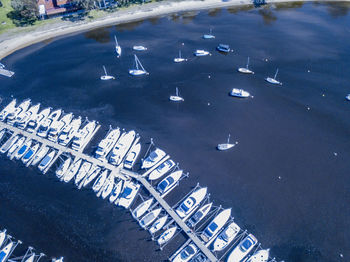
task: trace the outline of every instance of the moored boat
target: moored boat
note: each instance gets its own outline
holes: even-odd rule
[[[101,197],[104,199],[106,199],[111,193],[114,187],[114,181],[115,179],[113,174],[111,174],[106,180],[101,190]]]
[[[190,244],[183,248],[182,250],[178,251],[178,253],[172,261],[173,262],[187,262],[191,260],[198,251],[198,248],[192,243],[190,243]]]
[[[118,183],[114,184],[114,186],[110,195],[109,200],[110,203],[115,203],[116,201],[123,189],[123,180],[120,180]]]
[[[209,212],[212,206],[212,203],[207,203],[209,204],[206,204],[197,210],[188,220],[186,224],[191,228],[195,227],[200,221],[202,221]]]
[[[265,80],[270,83],[273,84],[278,85],[282,85],[282,82],[281,82],[276,79],[279,71],[278,67],[276,71],[276,72],[273,78],[271,77],[267,77]]]
[[[77,151],[79,151],[83,149],[91,139],[94,133],[94,131],[97,126],[97,125],[96,121],[89,121],[84,127],[77,131],[73,139],[72,148],[73,149]]]
[[[134,45],[133,48],[133,50],[138,51],[146,51],[147,49],[147,48],[141,45]]]
[[[109,131],[105,138],[101,140],[97,147],[95,154],[95,157],[98,159],[105,159],[106,157],[110,152],[116,143],[120,135],[120,130],[118,127],[117,129],[113,129]]]
[[[73,118],[73,114],[71,113],[64,115],[58,122],[58,120],[52,123],[52,124],[49,129],[48,134],[48,139],[53,142],[55,142],[58,140],[58,136],[64,127],[65,127],[70,124]]]
[[[165,157],[166,153],[162,150],[158,148],[155,149],[155,150],[151,152],[147,158],[142,161],[142,164],[141,169],[145,169],[153,167],[156,164],[164,157]]]
[[[254,74],[254,73],[253,71],[249,69],[249,63],[250,59],[248,56],[246,67],[244,68],[245,67],[238,68],[238,72],[245,74]]]
[[[123,192],[122,192],[118,202],[117,203],[118,205],[128,209],[134,200],[140,188],[140,185],[132,182],[133,181],[128,181],[125,186]]]
[[[68,170],[72,162],[72,160],[69,156],[59,167],[56,171],[55,173],[56,173],[57,178],[61,178],[64,177],[64,176]]]
[[[194,52],[194,56],[201,57],[202,56],[206,56],[210,55],[210,52],[205,50],[197,50]]]
[[[75,184],[78,186],[81,181],[83,180],[90,170],[92,166],[91,162],[85,161],[80,168],[75,178]]]
[[[123,167],[128,169],[132,169],[136,161],[141,150],[141,144],[139,143],[134,143],[130,150],[127,154],[125,158]]]
[[[96,193],[98,193],[100,191],[104,184],[107,178],[108,172],[106,169],[105,171],[100,174],[100,175],[95,181],[92,187],[93,191]]]
[[[242,89],[234,88],[233,88],[230,93],[230,96],[242,98],[246,98],[250,97],[250,93]]]
[[[23,157],[23,155],[27,153],[27,152],[30,148],[32,145],[33,141],[30,139],[28,139],[19,149],[16,153],[14,157],[15,157],[16,160],[18,160]]]
[[[66,183],[67,183],[72,180],[77,173],[81,165],[82,161],[82,159],[78,159],[77,161],[73,162],[66,173],[64,175],[60,180],[65,182]]]
[[[248,258],[247,262],[267,262],[269,259],[269,253],[270,249],[261,249],[257,251],[254,254]]]
[[[223,227],[226,223],[230,217],[231,213],[231,207],[220,212],[208,225],[204,230],[201,235],[201,237],[203,241],[208,242],[213,239],[216,235]]]
[[[92,171],[91,172],[92,168],[91,169],[89,173],[85,178],[83,185],[83,187],[85,187],[97,177],[101,170],[101,168],[99,167],[97,167]]]
[[[51,110],[51,108],[48,108],[44,109],[39,113],[31,118],[28,122],[26,127],[28,132],[32,133],[37,130],[42,123],[47,119],[50,114]]]
[[[7,152],[7,156],[10,157],[15,154],[18,149],[25,143],[26,137],[20,137],[8,150]]]
[[[5,247],[0,250],[0,262],[6,262],[8,259],[11,253],[13,248],[14,242],[10,241],[10,243],[8,243]]]
[[[219,44],[216,48],[219,52],[228,53],[231,51],[231,50],[229,46],[230,45],[224,44]]]
[[[53,159],[56,153],[56,152],[57,151],[53,150],[43,158],[40,163],[38,167],[40,171],[42,171],[43,172],[49,165]]]
[[[4,154],[5,153],[16,143],[19,138],[19,135],[15,135],[15,136],[12,135],[9,139],[9,140],[5,142],[5,144],[1,147],[0,152]]]
[[[146,228],[154,222],[154,221],[159,215],[162,209],[163,208],[158,208],[151,211],[144,216],[139,221],[139,225],[143,228],[145,229]]]
[[[129,74],[134,76],[147,75],[149,74],[145,69],[136,55],[134,55],[134,57],[135,63],[134,68],[129,70]]]
[[[217,237],[214,241],[212,246],[212,250],[215,251],[220,251],[227,247],[234,239],[236,237],[240,230],[240,228],[235,222],[231,222]]]
[[[173,160],[169,159],[160,164],[156,169],[155,169],[151,172],[148,178],[148,179],[152,181],[152,180],[156,180],[163,176],[165,174],[169,171],[174,167],[175,167],[175,163]]]
[[[166,193],[174,187],[182,176],[183,172],[182,170],[179,170],[172,173],[163,179],[157,186],[157,188],[158,192],[162,195]]]
[[[54,111],[44,120],[43,120],[39,127],[37,131],[37,135],[41,137],[47,137],[49,130],[52,124],[59,119],[62,114],[62,110],[60,109]]]
[[[82,123],[81,117],[80,116],[77,118],[72,120],[72,122],[68,125],[65,126],[58,136],[58,138],[57,140],[60,145],[67,146],[71,141],[75,135],[78,131]]]
[[[198,189],[189,195],[175,210],[178,215],[184,220],[190,216],[194,210],[198,207],[205,197],[207,192],[207,187],[202,188]]]
[[[41,144],[37,143],[35,145],[29,148],[29,149],[24,155],[22,159],[22,161],[25,165],[26,164],[32,160],[36,153],[39,149]]]
[[[16,119],[16,118],[20,113],[25,112],[27,111],[31,103],[31,101],[30,99],[26,99],[17,107],[7,115],[7,122],[8,124],[13,125],[15,123]]]
[[[115,145],[112,151],[110,159],[110,163],[117,166],[121,164],[125,156],[129,150],[132,145],[133,142],[136,135],[135,131],[133,130],[132,130],[126,133],[123,133]]]
[[[143,215],[150,207],[153,202],[154,199],[152,198],[149,199],[143,202],[135,208],[132,212],[132,216],[136,219],[137,219]]]
[[[244,238],[231,252],[228,256],[227,258],[227,262],[239,262],[243,260],[253,248],[257,243],[257,240],[254,235],[250,234]]]
[[[13,99],[0,113],[0,121],[4,121],[7,118],[8,114],[14,111],[16,107],[17,100],[15,99]]]
[[[29,111],[24,111],[17,115],[14,125],[21,129],[27,128],[26,127],[28,122],[36,116],[38,112],[40,107],[40,103],[37,104],[32,106],[27,110]]]
[[[166,216],[163,216],[156,220],[148,230],[149,230],[149,231],[152,235],[156,233],[157,232],[162,229],[166,222],[168,218],[168,215],[164,215]]]
[[[49,147],[45,146],[42,146],[34,156],[32,161],[31,164],[32,165],[34,166],[38,164],[45,156],[49,150]]]
[[[172,237],[173,238],[177,230],[177,226],[172,226],[174,227],[171,227],[162,233],[159,237],[157,241],[159,243],[157,244],[161,246],[163,245],[169,241],[170,241]]]

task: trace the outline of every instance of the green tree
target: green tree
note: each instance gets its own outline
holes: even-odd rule
[[[11,5],[14,10],[9,13],[8,17],[14,21],[12,22],[18,26],[23,26],[27,25],[32,24],[37,20],[38,15],[38,11],[37,0],[11,0]]]
[[[90,10],[90,9],[94,8],[94,4],[95,0],[77,0],[76,3],[79,7],[86,10]]]

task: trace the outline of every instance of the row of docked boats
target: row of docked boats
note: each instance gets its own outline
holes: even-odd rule
[[[0,262],[8,262],[12,261],[11,256],[13,257],[13,253],[15,249],[18,245],[22,243],[20,240],[16,241],[14,241],[12,237],[8,234],[6,229],[5,229],[1,231],[0,232]],[[29,247],[24,255],[19,258],[21,258],[20,262],[37,262],[46,255],[42,253],[38,254],[34,252],[32,247]],[[57,259],[55,258],[52,259],[51,262],[63,262],[63,257]]]
[[[74,119],[73,113],[64,114],[63,109],[53,110],[49,107],[45,108],[40,111],[40,103],[32,105],[30,99],[27,99],[17,105],[17,100],[13,99],[0,113],[0,121],[4,122],[10,125],[37,135],[42,138],[45,138],[51,141],[59,144],[63,146],[67,146],[71,145],[72,149],[79,151],[82,151],[92,138],[95,132],[100,127],[96,121],[87,121],[83,122],[80,116]]]

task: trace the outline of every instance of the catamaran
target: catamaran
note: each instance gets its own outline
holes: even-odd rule
[[[250,95],[250,93],[242,89],[233,88],[230,93],[231,96],[235,97],[244,98],[248,98]]]
[[[140,61],[136,55],[135,53],[134,55],[135,61],[135,65],[133,66],[137,67],[135,69],[131,69],[129,70],[129,74],[134,75],[132,76],[147,75],[150,74],[145,70]]]
[[[276,72],[273,78],[269,77],[268,76],[265,80],[270,83],[273,84],[278,85],[282,85],[282,82],[278,81],[276,78],[278,74],[279,69],[277,68]]]
[[[181,56],[181,50],[179,50],[179,57],[174,58],[174,62],[177,63],[179,63],[187,61],[187,59],[186,59]]]
[[[220,152],[221,151],[227,150],[235,146],[235,144],[231,144],[230,141],[230,133],[228,136],[227,143],[218,144],[217,148]]]
[[[141,45],[135,45],[134,47],[133,45],[133,50],[138,51],[146,51],[147,49],[147,48]]]
[[[180,95],[179,97],[179,92],[177,86],[176,89],[176,95],[171,95],[169,98],[169,100],[176,102],[184,101],[184,97],[183,99]]]
[[[246,74],[254,74],[254,73],[253,71],[249,69],[249,65],[250,59],[248,56],[247,63],[247,64],[245,68],[241,67],[242,68],[238,68],[238,72]]]
[[[244,238],[232,251],[229,255],[227,259],[227,262],[239,262],[243,260],[258,242],[255,236],[251,234],[250,234]]]
[[[114,36],[115,40],[115,48],[117,55],[118,58],[121,56],[122,52],[121,46],[119,44],[117,40],[117,38],[118,37]]]
[[[212,28],[210,28],[209,34],[205,34],[203,35],[203,39],[214,39],[215,37],[212,33]]]
[[[201,50],[197,50],[194,52],[194,56],[198,56],[197,57],[210,55],[210,52],[209,51]]]
[[[106,69],[104,65],[103,64],[103,68],[105,75],[101,76],[100,79],[103,80],[113,80],[116,78],[113,76],[108,75]]]

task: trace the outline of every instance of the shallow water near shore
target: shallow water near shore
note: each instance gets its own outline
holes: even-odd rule
[[[257,237],[264,248],[271,247],[272,256],[287,262],[337,262],[350,260],[350,182],[349,178],[350,140],[350,103],[344,99],[350,91],[349,79],[350,63],[349,7],[343,4],[331,5],[310,3],[277,5],[262,9],[246,8],[234,8],[185,13],[99,29],[35,45],[17,52],[2,61],[17,74],[11,79],[1,78],[1,107],[11,99],[11,95],[19,99],[30,98],[35,102],[100,121],[102,127],[86,152],[91,152],[110,125],[137,130],[143,139],[143,148],[151,138],[190,174],[166,199],[173,205],[198,182],[208,189],[215,204],[230,207],[237,223]],[[16,162],[0,156],[0,225],[28,245],[35,247],[49,256],[64,256],[66,261],[165,261],[185,240],[180,234],[162,252],[150,239],[150,235],[139,227],[128,212],[95,197],[91,189],[77,190],[73,185],[59,182],[53,174],[42,175],[35,169],[29,169]],[[127,74],[133,63],[133,45],[145,45],[149,51],[136,53],[150,75],[136,78]],[[249,91],[254,97],[242,100],[227,95],[234,86]],[[226,140],[229,133],[238,144],[230,151],[218,152],[215,147]],[[235,69],[245,65],[248,55],[254,75],[240,75]],[[277,67],[282,86],[273,86],[264,81],[265,77],[274,75]],[[169,102],[168,97],[174,93],[177,86],[185,101],[179,104]],[[219,43],[229,44],[234,52],[224,55],[214,51]],[[116,81],[104,82],[98,79],[103,73],[102,65],[106,66],[108,73],[117,77]],[[192,54],[195,49],[206,49],[213,54],[209,57],[195,58]],[[114,50],[114,34],[124,50],[121,58],[117,59]],[[182,64],[172,63],[179,50],[190,60]],[[204,40],[200,37],[209,31],[212,26],[216,39]]]

